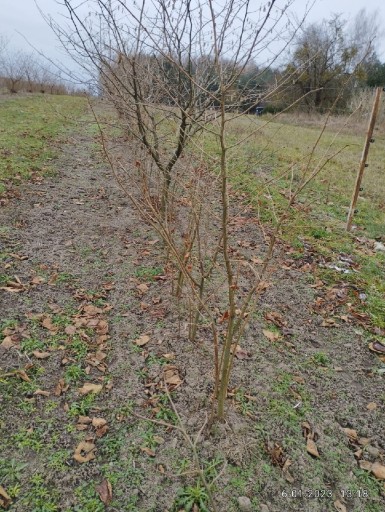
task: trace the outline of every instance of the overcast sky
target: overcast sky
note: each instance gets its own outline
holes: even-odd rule
[[[58,59],[63,58],[63,53],[51,30],[42,18],[33,0],[0,0],[1,13],[0,18],[0,34],[10,39],[12,48],[29,50],[28,44],[20,34],[24,36],[31,44],[44,53]],[[354,17],[361,8],[366,8],[368,13],[378,10],[382,26],[385,20],[385,0],[317,0],[307,20],[313,22],[329,17],[334,13],[342,13],[345,19],[349,20]],[[60,7],[55,0],[38,0],[41,9],[59,20]],[[377,46],[377,53],[381,60],[385,62],[385,35],[383,35]],[[302,15],[307,2],[306,0],[296,0],[295,4],[298,10],[299,15]]]

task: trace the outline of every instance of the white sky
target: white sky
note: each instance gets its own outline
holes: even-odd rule
[[[12,48],[30,51],[28,44],[18,32],[22,34],[31,44],[44,53],[58,60],[64,59],[63,53],[51,30],[41,17],[34,0],[0,0],[0,34],[10,38]],[[315,4],[308,18],[308,22],[319,21],[323,18],[328,18],[334,13],[342,13],[344,18],[348,20],[354,17],[361,8],[365,8],[368,14],[378,9],[381,25],[385,24],[385,0],[315,0]],[[61,10],[60,6],[56,0],[38,0],[41,9],[59,20],[58,14]],[[377,53],[381,60],[385,62],[385,35],[378,41]],[[308,0],[296,0],[295,5],[300,16],[303,13]],[[258,0],[254,0],[256,5]]]

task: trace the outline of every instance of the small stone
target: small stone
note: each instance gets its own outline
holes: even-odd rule
[[[369,454],[374,458],[377,458],[380,454],[380,450],[377,448],[370,445],[368,445],[365,447],[365,451]]]
[[[379,242],[375,242],[374,247],[375,251],[378,252],[385,252],[385,245],[383,243]]]
[[[252,506],[251,501],[248,497],[242,496],[238,498],[238,502],[239,506],[241,512],[251,512],[252,510]]]
[[[265,504],[261,504],[260,507],[260,512],[269,512],[269,509],[267,505]]]

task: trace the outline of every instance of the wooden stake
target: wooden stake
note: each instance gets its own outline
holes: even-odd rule
[[[366,163],[369,151],[371,141],[377,116],[379,110],[380,100],[383,88],[377,87],[374,101],[370,119],[368,128],[364,147],[361,158],[359,169],[357,176],[354,190],[352,198],[348,215],[346,228],[348,232],[351,230],[353,218],[358,197],[360,190],[363,177],[364,170],[367,165]]]

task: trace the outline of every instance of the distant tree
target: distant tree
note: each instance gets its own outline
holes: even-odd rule
[[[380,31],[373,15],[367,15],[365,10],[361,10],[350,26],[338,15],[334,15],[331,19],[305,26],[302,32],[297,38],[292,56],[286,70],[292,77],[294,98],[304,96],[303,102],[308,108],[321,110],[329,107],[337,102],[339,107],[345,106],[354,85],[365,77],[365,66],[374,59],[374,41]]]
[[[14,52],[8,51],[5,55],[2,60],[2,65],[4,80],[6,87],[10,93],[16,93],[22,88],[23,82],[26,76],[25,72],[26,70],[27,59],[25,54],[19,51]]]

